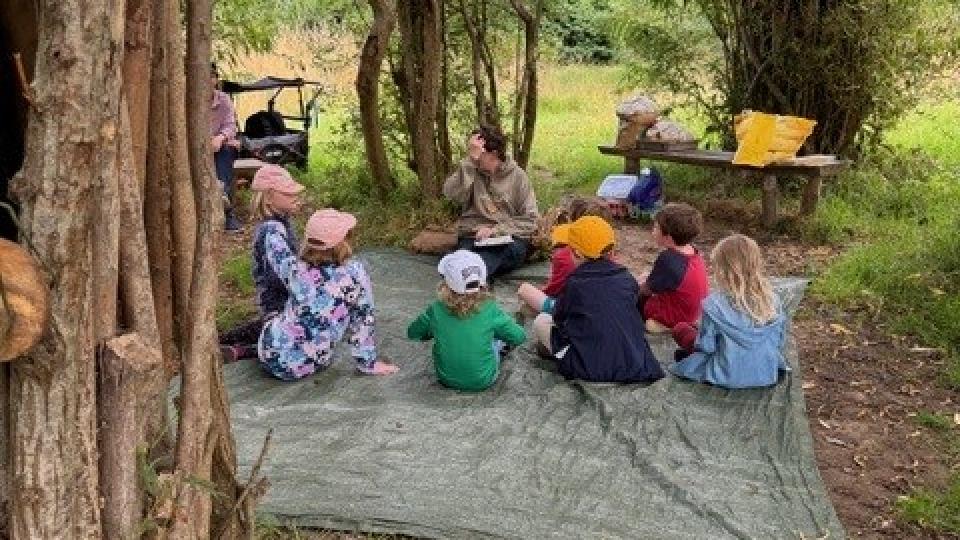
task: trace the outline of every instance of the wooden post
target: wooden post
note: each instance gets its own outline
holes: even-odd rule
[[[778,204],[779,192],[777,175],[768,174],[763,176],[762,192],[762,222],[765,227],[770,228],[776,224],[778,217]]]
[[[138,447],[146,444],[147,420],[156,414],[154,401],[161,391],[162,360],[158,345],[149,346],[139,334],[133,333],[114,338],[105,343],[99,356],[98,382],[100,398],[98,404],[99,427],[98,431],[101,455],[100,474],[103,514],[103,532],[105,538],[126,538],[134,535],[141,518],[143,509],[142,486],[138,469],[137,456]],[[134,185],[135,177],[126,181]]]
[[[819,200],[822,181],[821,176],[809,176],[803,190],[799,215],[804,216],[811,215],[816,209]]]

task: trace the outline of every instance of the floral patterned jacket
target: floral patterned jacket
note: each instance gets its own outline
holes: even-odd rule
[[[363,264],[355,259],[348,259],[344,264],[313,267],[298,259],[290,249],[281,227],[266,231],[265,239],[267,259],[273,270],[288,288],[289,297],[283,311],[265,324],[258,346],[261,365],[271,374],[283,380],[299,379],[329,366],[332,362],[332,350],[334,345],[346,336],[359,371],[366,373],[372,372],[376,359],[374,306],[371,283]]]

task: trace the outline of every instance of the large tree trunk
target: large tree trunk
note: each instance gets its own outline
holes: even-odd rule
[[[96,404],[93,258],[103,255],[94,251],[94,214],[104,187],[115,181],[108,176],[116,174],[115,155],[120,100],[118,83],[123,55],[123,4],[117,0],[46,0],[38,3],[40,25],[34,78],[35,105],[29,113],[24,167],[13,181],[13,192],[22,204],[22,232],[34,247],[43,266],[52,270],[51,285],[54,291],[49,332],[31,354],[12,363],[10,381],[12,486],[10,532],[14,538],[98,538],[102,535],[98,485],[98,462],[95,426]]]
[[[369,0],[373,13],[373,22],[361,52],[356,87],[359,103],[361,127],[365,145],[367,160],[370,166],[378,196],[383,201],[395,189],[396,183],[390,170],[384,145],[379,106],[379,81],[383,59],[388,49],[390,36],[396,23],[397,12],[395,0]]]
[[[412,112],[408,124],[413,152],[414,168],[420,181],[422,191],[427,198],[436,199],[440,194],[440,181],[438,173],[436,140],[434,134],[436,127],[439,98],[439,73],[441,57],[440,22],[439,0],[411,0],[398,5],[398,16],[402,42],[404,78],[409,88],[412,102]]]
[[[151,58],[152,30],[151,21],[154,10],[151,2],[143,0],[126,0],[125,47],[123,69],[123,92],[127,100],[132,135],[133,163],[136,170],[140,195],[143,196],[146,177],[146,168],[148,135],[147,131],[149,110],[149,96],[151,85]]]
[[[515,106],[513,147],[514,159],[521,168],[526,168],[529,162],[535,129],[537,100],[538,94],[537,70],[539,30],[542,13],[542,0],[534,0],[535,4],[532,12],[525,6],[523,0],[511,0],[512,5],[522,23],[524,30],[524,58],[522,74],[517,73],[521,78]]]

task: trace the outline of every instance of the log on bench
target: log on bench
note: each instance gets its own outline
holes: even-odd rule
[[[762,176],[762,222],[768,228],[776,224],[778,217],[779,185],[778,177],[783,176],[803,176],[807,178],[801,201],[800,215],[808,215],[813,213],[819,200],[822,178],[837,175],[850,165],[850,161],[827,155],[801,157],[785,162],[780,162],[763,167],[736,165],[732,163],[734,152],[693,149],[685,150],[652,150],[639,148],[623,149],[613,146],[599,146],[599,151],[603,154],[624,157],[624,174],[637,174],[640,169],[640,160],[663,161],[697,166],[736,169],[753,173]]]

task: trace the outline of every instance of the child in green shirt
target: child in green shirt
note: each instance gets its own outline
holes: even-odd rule
[[[509,316],[501,310],[486,289],[487,270],[481,256],[466,250],[458,250],[442,258],[437,269],[443,277],[438,289],[440,299],[433,302],[408,326],[407,338],[425,341],[434,339],[432,351],[437,378],[442,384],[455,389],[480,392],[491,386],[498,376],[501,351],[504,343],[515,346],[521,344],[526,338],[524,330]]]

